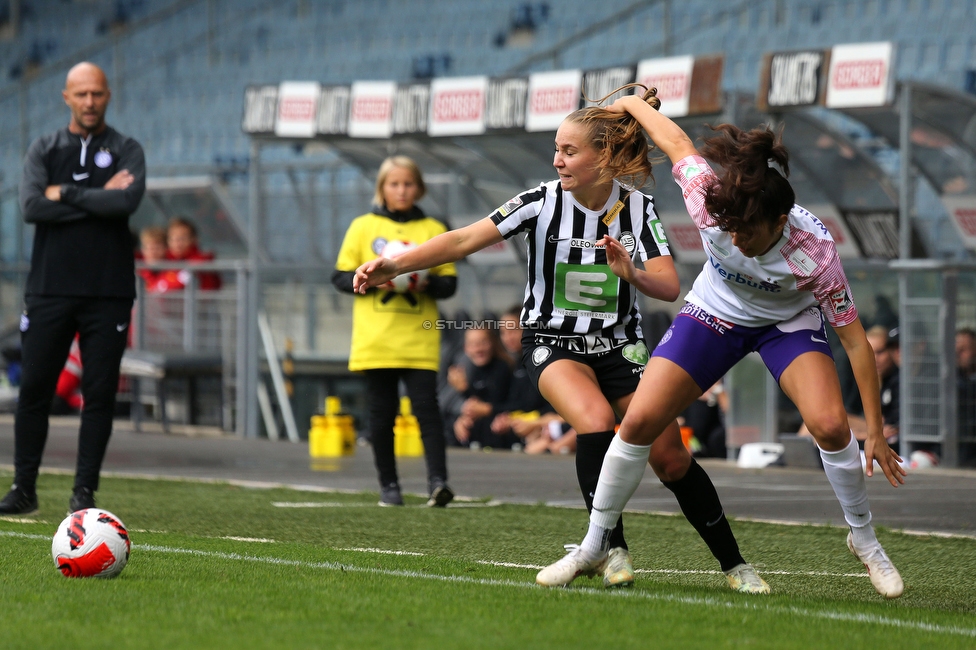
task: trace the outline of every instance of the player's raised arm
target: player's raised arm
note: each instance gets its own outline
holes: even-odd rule
[[[650,89],[643,97],[635,95],[627,95],[615,101],[608,109],[613,112],[629,113],[640,123],[656,146],[668,156],[673,164],[688,156],[698,153],[692,141],[678,125],[651,105],[648,100],[653,99],[653,103],[659,105],[656,96],[656,89]]]
[[[353,281],[353,290],[363,294],[367,289],[384,283],[403,273],[424,269],[459,260],[488,246],[502,241],[502,235],[490,218],[485,218],[463,228],[443,233],[393,259],[387,258],[377,258],[361,265],[356,271]]]

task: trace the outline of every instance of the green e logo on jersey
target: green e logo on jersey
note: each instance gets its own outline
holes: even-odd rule
[[[653,219],[649,224],[655,240],[658,244],[664,245],[668,245],[668,241],[662,224],[659,219]]]
[[[584,265],[557,263],[555,273],[554,305],[559,309],[570,311],[615,312],[617,308],[618,279],[613,273],[608,265]]]

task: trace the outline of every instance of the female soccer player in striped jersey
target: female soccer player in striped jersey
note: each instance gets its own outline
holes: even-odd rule
[[[788,180],[788,152],[767,126],[746,132],[726,123],[715,128],[716,135],[705,140],[701,155],[680,127],[633,94],[615,101],[610,110],[635,117],[673,164],[672,175],[681,188],[689,214],[698,227],[708,258],[682,309],[649,360],[636,394],[608,451],[594,497],[588,534],[576,550],[543,571],[555,581],[570,582],[574,575],[602,565],[608,553],[607,536],[642,477],[648,450],[669,430],[675,417],[749,352],[757,351],[786,394],[794,401],[819,447],[825,471],[849,523],[848,548],[868,569],[874,588],[888,599],[902,595],[903,580],[875,537],[857,442],[849,429],[834,361],[826,341],[824,317],[836,331],[852,363],[868,426],[865,452],[869,477],[876,460],[893,487],[904,481],[900,457],[888,446],[883,434],[879,386],[873,351],[865,336],[834,242],[821,221],[798,205]],[[704,158],[723,166],[724,176],[718,178]]]
[[[669,302],[676,299],[681,286],[651,197],[636,190],[651,174],[648,143],[639,125],[631,116],[594,106],[571,113],[556,132],[553,163],[560,178],[521,193],[476,224],[440,235],[395,259],[377,259],[358,267],[354,284],[361,291],[384,282],[398,274],[453,261],[523,232],[527,234],[528,278],[521,318],[523,329],[523,363],[544,397],[578,433],[576,463],[580,489],[589,510],[606,451],[614,435],[615,420],[628,409],[649,354],[642,338],[635,292]],[[729,576],[729,584],[738,591],[766,593],[769,587],[742,558],[713,484],[682,444],[677,424],[673,421],[645,456]],[[605,586],[630,586],[635,578],[619,512],[605,539],[609,552],[581,573],[603,574]],[[536,581],[548,587],[563,583],[541,574]],[[636,269],[632,258],[640,258],[644,268]]]

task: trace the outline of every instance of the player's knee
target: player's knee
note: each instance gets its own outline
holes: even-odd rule
[[[691,462],[691,456],[683,445],[678,446],[672,445],[662,445],[654,444],[651,449],[649,460],[651,467],[657,477],[663,481],[673,481],[678,480],[686,474]]]
[[[850,427],[846,415],[843,411],[835,412],[826,411],[817,414],[814,418],[806,422],[807,427],[820,445],[832,448],[843,448],[849,441],[851,436]]]

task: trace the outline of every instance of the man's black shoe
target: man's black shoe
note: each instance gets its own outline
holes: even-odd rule
[[[399,484],[397,483],[393,483],[381,487],[380,500],[378,505],[383,507],[402,506],[404,505]]]
[[[0,502],[0,515],[24,515],[36,513],[38,509],[38,502],[36,492],[34,491],[29,492],[14,484],[6,495]]]
[[[69,514],[81,510],[96,507],[92,489],[87,487],[75,487],[71,498],[69,502]]]
[[[451,489],[442,481],[433,481],[429,499],[427,502],[427,507],[444,507],[453,500],[455,495]]]

